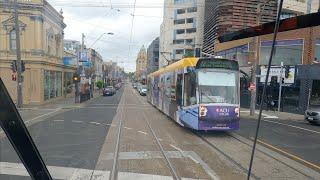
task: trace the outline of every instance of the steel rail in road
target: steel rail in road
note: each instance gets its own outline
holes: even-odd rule
[[[160,142],[159,139],[155,133],[149,122],[146,117],[145,112],[143,112],[143,116],[147,124],[147,125],[152,133],[153,136],[156,141],[159,148],[167,163],[168,167],[169,168],[173,178],[176,180],[181,180],[181,179],[178,175],[174,167],[170,161],[163,148],[163,147]]]
[[[120,112],[118,130],[117,139],[114,154],[113,160],[113,164],[112,169],[110,173],[109,180],[117,180],[118,178],[118,168],[119,154],[119,150],[121,135],[122,126],[123,122],[124,113],[124,109],[123,106],[125,105],[121,105],[119,108]],[[125,90],[126,89],[122,90],[125,91]],[[126,95],[124,94],[123,94],[124,96]],[[125,101],[125,96],[124,99]],[[123,88],[125,88],[124,86]],[[123,104],[125,104],[124,102]]]

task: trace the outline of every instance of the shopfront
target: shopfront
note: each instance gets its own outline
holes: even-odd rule
[[[45,101],[50,99],[62,96],[62,72],[56,71],[44,70],[44,99]]]

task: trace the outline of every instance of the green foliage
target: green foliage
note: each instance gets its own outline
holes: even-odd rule
[[[102,89],[104,86],[104,82],[101,80],[99,80],[96,84],[99,89]]]

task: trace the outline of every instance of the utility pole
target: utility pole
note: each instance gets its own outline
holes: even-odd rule
[[[284,65],[282,61],[281,63],[280,77],[279,84],[279,88],[278,103],[278,112],[280,112],[281,104],[282,89],[282,80],[283,76],[282,78],[283,71],[283,67]]]
[[[84,51],[84,39],[85,37],[83,32],[82,34],[82,38],[81,51],[81,55]],[[82,63],[82,73],[80,73],[84,76],[85,75],[83,61]]]
[[[16,41],[16,46],[17,64],[17,107],[20,108],[21,108],[23,104],[22,87],[22,80],[23,82],[22,75],[21,57],[20,40],[20,33],[18,17],[18,7],[17,0],[14,0],[14,15],[15,25]]]
[[[256,36],[255,39],[255,48],[254,61],[253,65],[252,70],[251,84],[255,84],[255,88],[257,85],[256,84],[256,79],[257,65],[259,61],[259,53],[260,47],[259,49],[260,44],[260,40],[259,36]],[[251,95],[250,110],[250,114],[252,117],[255,113],[256,99],[256,88],[255,89],[251,89]],[[261,15],[261,3],[259,3],[257,7],[257,12],[256,25],[258,26],[260,25]]]

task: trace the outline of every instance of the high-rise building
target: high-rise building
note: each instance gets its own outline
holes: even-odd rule
[[[136,61],[136,77],[137,79],[141,79],[146,78],[147,72],[147,54],[146,50],[144,46],[142,46],[138,54]]]
[[[245,28],[257,26],[258,8],[259,3],[261,7],[261,13],[260,24],[272,21],[274,21],[276,17],[277,7],[277,1],[275,0],[268,1],[262,0],[205,0],[205,13],[204,28],[203,53],[214,54],[214,45],[218,37],[226,33],[240,30]]]
[[[164,0],[164,15],[160,30],[160,49],[159,66],[162,67],[168,64],[180,59],[184,57],[188,57],[193,56],[202,48],[203,36],[204,10],[204,4],[205,0]]]
[[[149,46],[147,50],[147,72],[148,74],[155,71],[159,69],[159,37],[157,37],[157,38],[153,40],[151,44]]]
[[[319,8],[319,0],[285,0],[283,3],[283,7],[281,15],[281,19],[283,19],[293,17],[299,15],[307,14],[317,12]]]

